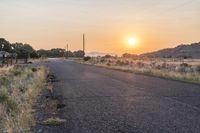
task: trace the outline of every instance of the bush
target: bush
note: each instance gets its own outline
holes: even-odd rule
[[[137,62],[137,65],[140,67],[144,67],[145,65],[145,64],[141,62]]]
[[[10,97],[10,98],[7,99],[7,111],[10,112],[15,112],[15,114],[18,110],[18,105],[15,99]]]
[[[110,66],[111,66],[111,64],[109,62],[105,65]]]
[[[179,65],[182,67],[190,67],[190,65],[186,63],[183,63]]]
[[[9,96],[8,98],[8,91],[4,88],[0,90],[0,103],[2,103],[8,100]]]
[[[103,57],[100,61],[101,63],[105,62],[105,59]]]
[[[105,58],[111,58],[112,56],[108,54],[103,57]]]
[[[196,66],[196,69],[194,69],[198,72],[200,72],[200,65]]]
[[[84,61],[88,61],[92,58],[89,56],[85,57],[84,56]]]
[[[22,72],[20,70],[16,70],[13,72],[14,76],[18,76],[21,75]]]
[[[32,68],[32,72],[36,72],[37,70],[37,68]]]
[[[185,63],[181,63],[179,67],[178,67],[175,69],[179,71],[177,72],[187,72],[192,71],[191,66],[189,64]]]
[[[120,59],[119,61],[118,59],[116,62],[116,65],[120,65],[121,63]]]
[[[18,88],[20,92],[25,93],[25,91],[28,89],[23,86],[21,86]]]
[[[162,69],[166,69],[167,67],[167,63],[163,62],[165,63],[162,63],[161,67]]]
[[[117,60],[116,63],[116,65],[124,66],[129,65],[129,61],[123,61]]]

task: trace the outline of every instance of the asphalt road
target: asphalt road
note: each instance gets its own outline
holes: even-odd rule
[[[65,107],[62,115],[67,121],[65,127],[66,128],[56,132],[79,133],[153,133],[200,133],[200,85],[198,85],[168,80],[159,78],[128,73],[92,66],[77,63],[70,61],[65,61],[58,59],[50,59],[48,65],[59,81],[55,83],[56,92],[63,96],[66,107]]]

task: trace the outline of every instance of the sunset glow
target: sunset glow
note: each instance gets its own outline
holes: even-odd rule
[[[86,52],[98,52],[122,54],[129,48],[134,46],[135,53],[139,54],[166,48],[173,47],[179,44],[198,42],[200,37],[200,32],[199,28],[200,20],[199,14],[200,2],[196,1],[191,2],[182,6],[184,4],[183,0],[172,0],[168,1],[152,0],[143,0],[137,1],[129,0],[123,1],[125,0],[103,0],[99,1],[89,0],[80,1],[68,0],[33,0],[35,1],[27,0],[22,0],[18,1],[10,0],[2,0],[0,3],[0,15],[2,18],[0,22],[0,36],[9,40],[12,42],[25,42],[32,45],[36,49],[64,48],[67,42],[69,45],[69,49],[73,51],[75,50],[82,49],[82,34],[85,33],[86,37]],[[139,43],[137,36],[140,37]]]
[[[133,46],[137,44],[137,40],[135,38],[132,38],[128,39],[128,42],[129,46]]]

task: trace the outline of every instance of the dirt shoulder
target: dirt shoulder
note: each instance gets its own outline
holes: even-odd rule
[[[44,90],[42,92],[34,107],[32,108],[35,110],[34,113],[34,118],[36,122],[36,124],[34,128],[33,127],[32,132],[37,133],[52,133],[60,131],[63,129],[65,129],[66,121],[66,120],[62,118],[62,114],[63,109],[65,106],[65,104],[63,104],[63,99],[61,95],[60,95],[55,91],[54,82],[58,82],[56,81],[56,77],[52,74],[48,74],[47,79],[47,83]]]

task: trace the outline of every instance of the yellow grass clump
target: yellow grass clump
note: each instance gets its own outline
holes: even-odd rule
[[[45,67],[40,67],[34,68],[26,66],[20,66],[12,68],[7,74],[7,76],[1,77],[0,82],[1,82],[0,91],[0,132],[6,132],[10,133],[15,132],[27,132],[31,129],[29,128],[35,124],[35,123],[32,116],[32,106],[36,100],[38,95],[44,87],[44,84],[46,79],[46,75],[47,71]]]

